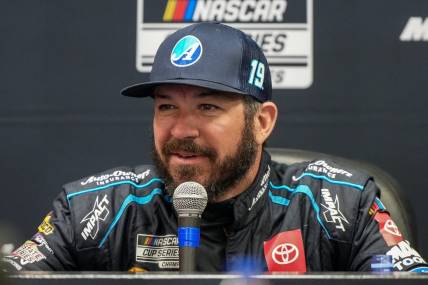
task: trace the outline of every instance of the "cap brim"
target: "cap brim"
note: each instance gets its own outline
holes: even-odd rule
[[[202,87],[214,90],[218,90],[220,91],[237,93],[242,94],[247,94],[242,91],[229,86],[228,86],[214,82],[204,80],[186,79],[172,79],[170,80],[156,81],[136,84],[125,88],[121,90],[121,94],[125,96],[134,97],[148,97],[153,95],[153,89],[159,85],[176,84],[181,84]]]

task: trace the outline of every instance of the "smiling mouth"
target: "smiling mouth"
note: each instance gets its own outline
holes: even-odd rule
[[[194,164],[199,164],[204,162],[208,157],[202,154],[197,153],[185,152],[174,152],[170,154],[169,159],[173,164],[185,165]]]
[[[201,157],[201,155],[193,153],[183,152],[174,152],[176,153],[172,153],[171,155],[176,156],[183,159],[189,159],[199,157]]]

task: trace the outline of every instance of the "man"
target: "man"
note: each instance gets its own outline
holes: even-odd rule
[[[262,147],[273,130],[277,116],[277,108],[271,100],[271,80],[267,61],[258,45],[239,30],[218,23],[198,23],[179,30],[167,38],[158,49],[149,81],[123,89],[123,95],[138,97],[152,96],[154,103],[153,131],[154,135],[153,160],[155,165],[144,165],[133,168],[115,168],[65,185],[63,191],[54,202],[53,211],[46,216],[36,235],[4,260],[11,269],[22,270],[121,270],[144,271],[178,270],[177,217],[171,202],[173,191],[182,182],[195,181],[207,188],[209,203],[202,216],[201,245],[197,257],[197,270],[202,271],[228,271],[237,267],[244,259],[249,260],[254,269],[273,272],[298,271],[361,271],[370,270],[372,256],[379,254],[393,255],[394,269],[421,271],[427,264],[410,246],[398,230],[385,232],[385,224],[394,225],[378,197],[380,192],[372,179],[359,171],[341,166],[329,161],[316,161],[287,166],[272,161]]]

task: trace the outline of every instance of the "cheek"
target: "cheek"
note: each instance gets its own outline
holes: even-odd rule
[[[167,134],[164,127],[161,126],[158,121],[154,120],[153,123],[153,134],[154,144],[156,149],[160,154],[160,150],[164,144],[166,140],[166,134]]]
[[[235,153],[240,143],[243,129],[243,125],[239,124],[240,120],[233,120],[213,125],[208,129],[204,130],[207,134],[208,140],[212,147],[216,148],[218,153],[221,157]]]

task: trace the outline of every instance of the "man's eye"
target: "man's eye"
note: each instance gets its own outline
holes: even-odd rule
[[[208,111],[214,111],[219,109],[219,107],[215,105],[209,104],[201,104],[200,107],[201,110]]]
[[[163,111],[171,110],[175,108],[175,106],[170,104],[162,104],[158,106],[158,110]]]

